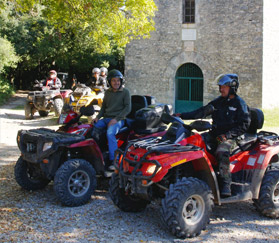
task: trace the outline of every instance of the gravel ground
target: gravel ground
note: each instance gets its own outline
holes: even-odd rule
[[[92,197],[91,201],[84,206],[72,208],[62,206],[54,195],[52,182],[44,190],[36,191],[25,191],[18,186],[14,178],[13,169],[16,161],[19,156],[19,151],[16,144],[16,134],[19,129],[27,129],[41,127],[57,128],[56,119],[52,116],[43,119],[38,116],[33,120],[29,121],[24,120],[23,106],[26,95],[25,93],[19,93],[9,101],[9,105],[2,106],[0,110],[0,207],[0,242],[213,242],[279,242],[279,221],[267,218],[259,214],[255,209],[251,201],[219,206],[214,207],[210,223],[207,228],[200,236],[184,240],[176,239],[163,228],[159,218],[159,203],[153,203],[140,213],[124,213],[115,207],[109,197],[107,190],[107,181],[101,181],[102,185]]]

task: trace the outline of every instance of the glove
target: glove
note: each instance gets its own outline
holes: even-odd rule
[[[218,143],[219,144],[226,141],[227,139],[225,135],[223,134],[222,134],[218,136],[217,135],[216,139]]]
[[[182,116],[181,115],[181,113],[174,113],[173,116],[178,117]]]

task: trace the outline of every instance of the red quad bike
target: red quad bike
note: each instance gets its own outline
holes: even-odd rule
[[[117,168],[110,181],[110,195],[115,205],[123,211],[136,212],[143,210],[153,199],[161,199],[161,218],[163,223],[173,235],[182,238],[198,236],[209,222],[214,203],[218,205],[253,199],[255,206],[263,215],[273,218],[279,218],[279,168],[278,164],[279,154],[279,136],[275,133],[261,131],[257,133],[257,129],[262,128],[264,117],[262,111],[258,109],[251,109],[251,124],[246,134],[238,142],[238,146],[232,153],[230,157],[230,167],[232,175],[232,197],[221,198],[218,181],[219,175],[216,158],[211,153],[203,138],[207,133],[202,134],[191,131],[195,129],[201,132],[212,127],[208,121],[198,120],[187,125],[179,118],[164,114],[161,119],[172,123],[165,135],[160,138],[155,137],[138,139],[129,142],[124,151],[118,149],[116,153],[120,156],[119,160],[114,162]]]
[[[108,154],[108,148],[105,133],[100,135],[106,139],[95,140],[92,136],[92,124],[81,124],[77,123],[82,115],[89,116],[93,115],[94,111],[93,105],[80,108],[80,114],[71,111],[66,118],[63,126],[57,131],[44,128],[18,131],[17,141],[21,154],[15,166],[14,172],[17,183],[23,188],[27,190],[37,190],[46,187],[52,179],[54,182],[54,190],[58,198],[64,206],[79,206],[88,202],[95,190],[97,182],[97,176],[101,178],[104,174],[104,162]],[[152,115],[149,129],[137,129],[137,119],[130,119],[135,123],[130,127],[123,127],[117,135],[118,143],[119,148],[124,148],[128,140],[142,137],[161,136],[166,132],[166,126],[162,126],[160,119],[165,105],[159,104],[148,105],[146,96],[132,96],[132,111],[129,117],[135,116],[135,113],[141,115],[141,108],[146,110]],[[106,141],[104,144],[101,140]]]
[[[46,117],[50,111],[54,111],[55,112],[55,116],[60,116],[64,102],[64,99],[68,97],[72,92],[72,90],[68,89],[62,90],[58,89],[54,89],[47,86],[43,86],[42,82],[36,81],[35,80],[34,90],[36,91],[29,92],[25,104],[24,108],[25,112],[25,118],[28,119],[33,119],[33,117],[36,111],[38,111],[39,115],[42,117]]]

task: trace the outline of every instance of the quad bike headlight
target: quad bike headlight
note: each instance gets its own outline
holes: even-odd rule
[[[51,148],[53,143],[54,142],[46,142],[43,147],[43,151],[45,151]]]
[[[156,165],[151,165],[147,168],[147,172],[146,170],[147,174],[148,174],[152,175],[154,172],[156,168]],[[158,173],[161,169],[161,167],[160,167],[157,172]]]

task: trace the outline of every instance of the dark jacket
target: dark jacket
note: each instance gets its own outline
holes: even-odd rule
[[[101,89],[101,90],[105,90],[109,89],[107,87],[107,83],[105,78],[100,76],[99,77],[97,81],[96,78],[94,76],[90,78],[86,84],[86,86],[90,87],[91,88],[97,87]]]
[[[221,134],[225,135],[227,139],[232,139],[237,137],[245,133],[249,127],[250,121],[249,109],[244,100],[237,95],[232,99],[224,98],[221,96],[210,102],[208,105],[191,112],[182,113],[181,116],[182,119],[195,119],[202,118],[206,116],[211,114],[213,122],[212,123],[212,129],[209,133],[214,137],[216,137]],[[213,106],[215,109],[208,109],[209,106]]]

